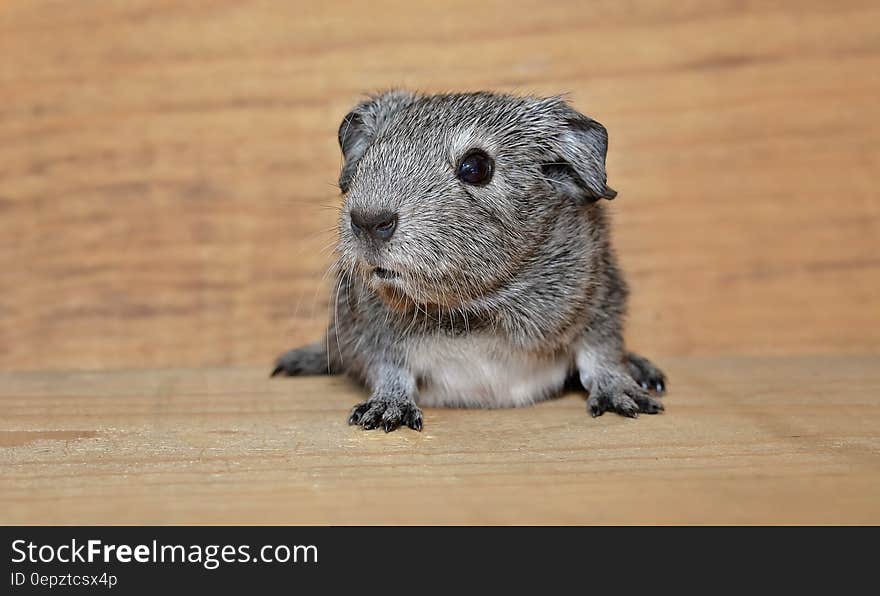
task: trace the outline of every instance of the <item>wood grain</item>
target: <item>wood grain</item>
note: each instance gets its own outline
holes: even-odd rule
[[[631,420],[609,414],[593,420],[586,413],[583,398],[574,394],[530,408],[501,410],[427,410],[425,431],[367,432],[344,424],[347,410],[363,395],[342,378],[266,379],[264,369],[227,369],[83,372],[0,372],[0,523],[554,523],[880,523],[880,357],[829,357],[711,358],[681,357],[662,360],[673,381],[666,414]]]
[[[173,2],[168,0],[79,3],[9,0],[0,11],[0,369],[77,369],[268,365],[279,351],[320,335],[327,315],[326,270],[339,198],[333,185],[340,161],[334,135],[340,119],[363,92],[398,85],[430,91],[488,89],[543,93],[569,92],[576,106],[603,122],[611,130],[610,181],[621,195],[613,205],[618,251],[634,288],[629,333],[633,345],[649,354],[752,354],[877,352],[880,347],[880,208],[876,178],[880,160],[880,6],[875,2],[745,2],[730,0],[670,2],[507,2],[371,3]]]

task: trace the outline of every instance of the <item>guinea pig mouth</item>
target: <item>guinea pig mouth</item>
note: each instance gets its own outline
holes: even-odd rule
[[[399,278],[400,274],[394,271],[379,267],[375,267],[372,272],[373,277],[383,280],[391,280]]]

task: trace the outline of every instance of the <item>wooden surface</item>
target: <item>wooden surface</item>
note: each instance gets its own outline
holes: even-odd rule
[[[498,0],[415,3],[173,1],[81,2],[5,0],[0,9],[0,522],[306,522],[311,523],[880,522],[878,443],[880,372],[880,355],[880,5],[875,1],[510,2]],[[345,413],[361,394],[341,379],[266,380],[269,365],[278,352],[320,336],[327,315],[326,285],[338,199],[336,130],[342,116],[364,93],[394,85],[432,91],[488,89],[546,94],[568,92],[574,104],[610,129],[609,181],[621,194],[613,204],[616,243],[633,291],[628,337],[633,347],[668,366],[673,385],[668,415],[631,421],[611,416],[590,420],[577,396],[516,411],[428,411],[425,432],[365,433],[345,426]]]
[[[617,246],[634,290],[628,336],[636,349],[655,355],[838,353],[880,352],[880,203],[876,176],[880,165],[880,5],[875,1],[810,1],[555,2],[490,0],[423,3],[178,1],[76,2],[5,0],[0,9],[0,369],[93,369],[268,365],[278,352],[320,335],[327,313],[326,270],[338,198],[334,184],[340,162],[335,136],[341,117],[364,92],[399,85],[431,91],[489,89],[543,93],[569,92],[576,106],[604,123],[610,131],[609,176],[620,195],[613,205]]]
[[[485,411],[428,409],[424,431],[368,432],[345,425],[346,412],[362,395],[342,378],[266,379],[266,368],[48,373],[24,372],[0,373],[0,523],[561,523],[880,523],[880,357],[700,358],[682,357],[662,360],[673,381],[665,415],[630,420],[611,415],[589,419],[583,398],[574,394],[527,409]]]

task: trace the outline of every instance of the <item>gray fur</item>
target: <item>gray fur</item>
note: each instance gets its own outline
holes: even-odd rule
[[[345,162],[338,182],[346,196],[339,223],[336,280],[331,300],[333,314],[323,342],[288,352],[279,359],[275,372],[292,375],[345,372],[371,391],[370,399],[354,408],[349,423],[390,431],[402,424],[421,430],[422,417],[418,405],[497,407],[526,404],[558,394],[573,377],[589,392],[588,411],[595,416],[611,410],[627,416],[663,411],[663,405],[645,389],[665,391],[664,374],[645,358],[624,351],[622,331],[628,291],[610,244],[610,230],[601,200],[617,195],[606,183],[607,133],[601,124],[575,111],[562,99],[479,93],[425,96],[394,90],[360,103],[342,122],[338,135]],[[490,183],[480,186],[463,184],[456,176],[458,161],[470,150],[481,149],[495,160],[495,170]],[[351,227],[351,212],[364,220],[395,213],[397,226],[388,240],[357,233]]]

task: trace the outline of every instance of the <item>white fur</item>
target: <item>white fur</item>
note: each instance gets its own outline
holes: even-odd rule
[[[572,363],[572,355],[566,354],[550,359],[525,352],[515,350],[489,335],[472,335],[458,338],[443,337],[425,338],[409,352],[408,366],[420,381],[417,401],[420,405],[432,407],[479,407],[488,408],[525,406],[550,396],[561,390]]]
[[[580,349],[576,356],[576,363],[579,373],[581,382],[584,387],[589,389],[602,369],[599,360],[593,351],[585,349]]]

